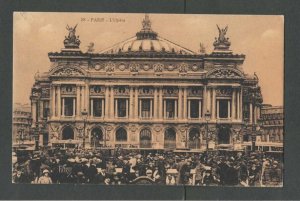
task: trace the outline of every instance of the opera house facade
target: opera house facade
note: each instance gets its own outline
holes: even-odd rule
[[[219,34],[214,43],[214,51],[208,54],[204,52],[197,53],[159,36],[151,27],[151,22],[147,14],[142,22],[142,29],[133,37],[117,44],[100,52],[95,52],[91,50],[83,53],[80,49],[80,41],[76,33],[76,28],[68,27],[69,32],[64,41],[64,48],[59,52],[52,52],[48,54],[51,64],[48,72],[37,73],[30,97],[32,110],[33,126],[39,128],[40,145],[59,146],[99,147],[116,148],[114,147],[145,149],[188,149],[192,150],[219,149],[238,150],[243,149],[243,143],[252,139],[244,129],[245,121],[249,124],[256,123],[260,116],[260,109],[262,102],[262,98],[256,75],[248,75],[244,73],[243,66],[245,55],[234,54],[230,47],[231,43],[226,36],[227,28],[218,28]],[[199,43],[196,38],[194,42]]]

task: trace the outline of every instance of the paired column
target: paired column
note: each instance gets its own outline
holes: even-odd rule
[[[153,115],[154,119],[157,119],[158,107],[158,96],[157,98],[158,94],[158,90],[156,87],[154,90],[154,101],[153,108],[154,106],[154,111]]]
[[[109,109],[110,114],[110,116],[109,114],[110,118],[114,118],[114,88],[112,85],[110,88],[110,107],[109,105],[110,111]]]
[[[80,104],[80,94],[81,96],[80,91],[80,86],[78,86],[80,85],[76,86],[76,117],[79,117],[81,113]]]
[[[203,103],[202,101],[202,108],[201,106],[202,110],[202,116],[200,112],[200,117],[204,117],[204,116],[207,111],[207,86],[205,85],[203,89],[203,96],[202,94],[203,98],[202,96]]]
[[[59,86],[57,86],[57,116],[60,117],[61,117],[61,112],[62,114],[61,107],[61,87]]]
[[[138,101],[138,87],[135,87],[135,91],[134,104],[134,115],[135,119],[138,119],[139,118],[138,113],[138,108],[139,110],[138,104],[139,106]]]
[[[105,115],[105,118],[109,118],[109,108],[111,107],[109,103],[109,86],[106,86],[105,89],[105,113],[104,111]]]
[[[232,93],[231,109],[231,119],[233,119],[231,120],[236,119],[236,90],[234,87]]]
[[[163,117],[163,113],[162,115],[163,111],[163,104],[162,106],[163,102],[163,95],[162,97],[163,91],[162,93],[163,88],[161,87],[159,88],[159,92],[158,105],[159,105],[158,109],[159,113],[158,111],[159,115],[159,119],[162,119]]]
[[[179,94],[178,101],[178,119],[182,119],[182,89],[183,88],[179,87],[179,92],[178,96]]]
[[[212,119],[215,120],[216,118],[216,108],[215,110],[216,104],[216,92],[215,88],[212,88],[212,114],[211,112],[212,115]]]
[[[133,111],[133,101],[134,103],[133,98],[134,93],[133,95],[134,91],[133,93],[133,87],[130,87],[130,91],[129,106],[129,117],[131,120],[134,116]]]
[[[252,118],[253,114],[252,116],[253,109],[253,106],[251,102],[249,105],[249,123],[252,123]]]
[[[184,96],[183,101],[183,119],[186,119],[187,117],[187,89],[188,88],[184,87],[183,96]]]

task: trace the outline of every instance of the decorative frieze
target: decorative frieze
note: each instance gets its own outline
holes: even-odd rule
[[[178,96],[179,90],[177,87],[165,87],[164,89],[163,87],[163,92],[164,96]]]
[[[198,97],[202,97],[203,96],[203,92],[202,88],[198,87],[193,87],[189,89],[188,92],[188,96],[193,97],[194,96]]]
[[[62,85],[61,88],[61,94],[64,95],[76,95],[76,86],[74,85]]]
[[[94,85],[92,86],[90,86],[90,95],[104,95],[105,91],[105,87],[104,86]]]
[[[232,88],[226,87],[218,87],[220,88],[216,88],[216,96],[221,97],[231,97],[232,95]]]

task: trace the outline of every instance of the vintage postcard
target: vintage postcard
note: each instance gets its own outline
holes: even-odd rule
[[[129,13],[69,13],[15,12],[13,20],[13,88],[12,183],[49,184],[60,184],[67,183],[105,185],[130,185],[134,184],[155,185],[234,186],[243,187],[283,187],[284,109],[283,105],[284,39],[284,17],[277,15],[221,15]]]

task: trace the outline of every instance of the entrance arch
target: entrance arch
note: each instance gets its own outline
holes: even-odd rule
[[[189,132],[189,148],[194,149],[199,149],[200,147],[200,134],[199,129],[195,128],[192,128]]]
[[[176,133],[174,129],[172,128],[168,128],[165,130],[164,137],[164,147],[166,148],[175,149],[176,147]]]
[[[116,132],[116,141],[122,142],[126,142],[127,140],[127,131],[123,128],[119,128]]]
[[[230,128],[226,126],[220,126],[218,133],[218,144],[230,144]]]
[[[140,148],[151,148],[151,144],[152,138],[151,131],[149,129],[145,128],[146,129],[142,129],[140,133]]]
[[[62,140],[65,140],[74,139],[74,133],[73,129],[69,126],[68,126],[64,128],[62,132]]]
[[[100,142],[104,141],[103,140],[103,133],[101,129],[97,127],[93,129],[92,128],[91,135],[91,145],[94,147],[98,147],[100,146]]]

